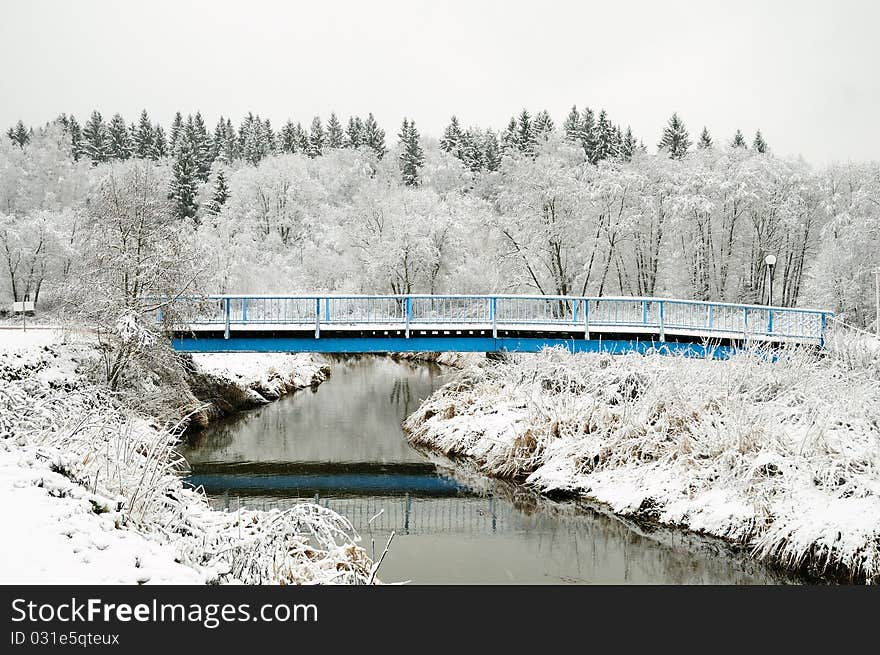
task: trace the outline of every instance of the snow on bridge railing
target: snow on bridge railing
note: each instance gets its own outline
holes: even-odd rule
[[[756,338],[806,342],[824,345],[826,325],[832,313],[824,310],[646,297],[587,297],[508,295],[255,295],[236,294],[178,298],[170,303],[191,305],[186,324],[178,327],[183,329],[199,326],[223,326],[227,338],[231,328],[254,326],[314,326],[316,339],[322,328],[357,326],[404,330],[408,337],[410,330],[431,327],[461,326],[467,328],[491,329],[495,337],[498,330],[537,330],[541,328],[581,330],[588,339],[591,329],[608,330],[616,328],[637,333],[657,333],[662,341],[668,333],[730,338]],[[160,311],[157,319],[164,320]]]

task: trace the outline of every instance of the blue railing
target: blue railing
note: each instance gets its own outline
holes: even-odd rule
[[[195,330],[222,326],[227,339],[231,330],[282,328],[314,330],[315,338],[320,338],[322,329],[357,329],[400,330],[408,337],[414,331],[448,330],[452,328],[491,331],[495,337],[500,329],[505,332],[551,330],[583,333],[584,338],[591,339],[591,332],[626,332],[657,335],[662,342],[668,334],[725,338],[756,338],[769,340],[805,342],[824,345],[826,325],[831,312],[823,310],[655,298],[497,295],[220,295],[201,298],[180,298],[169,304],[184,310],[170,315],[186,318],[184,328]]]

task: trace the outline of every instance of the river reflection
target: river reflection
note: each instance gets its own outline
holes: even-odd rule
[[[438,456],[420,453],[407,444],[400,425],[404,417],[445,381],[444,370],[434,365],[395,361],[384,356],[334,360],[332,377],[315,390],[307,390],[220,423],[195,436],[182,451],[192,466],[191,482],[205,486],[213,505],[233,511],[241,506],[257,508],[283,507],[305,500],[317,501],[346,515],[363,537],[363,545],[379,554],[392,530],[396,533],[379,575],[385,580],[424,583],[773,583],[798,581],[731,552],[721,543],[670,530],[647,532],[579,503],[556,503],[514,484],[488,480]]]

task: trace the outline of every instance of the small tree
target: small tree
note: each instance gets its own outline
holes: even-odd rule
[[[308,155],[313,158],[322,155],[325,143],[325,134],[320,117],[315,116],[312,122],[309,137],[309,142]]]
[[[82,150],[84,155],[90,159],[94,164],[105,162],[109,159],[109,148],[107,128],[99,111],[93,111],[89,119],[84,126],[82,132]]]
[[[657,147],[662,151],[667,152],[669,157],[675,159],[680,159],[684,157],[688,150],[691,144],[688,132],[683,121],[678,117],[677,113],[673,113],[665,129],[661,140]]]
[[[194,147],[191,140],[184,134],[179,140],[173,163],[169,198],[173,203],[173,212],[178,218],[183,219],[189,218],[195,221],[198,207],[197,201],[198,185],[198,164]]]
[[[759,153],[764,154],[768,152],[768,145],[764,139],[762,135],[760,130],[758,130],[755,135],[753,143],[753,148]]]
[[[110,158],[120,160],[128,159],[132,154],[133,149],[129,131],[122,116],[118,113],[111,118],[108,130],[108,153]]]
[[[225,204],[229,197],[229,188],[223,169],[217,172],[212,198],[207,205],[206,210],[209,215],[217,215]]]
[[[713,141],[708,131],[707,127],[704,126],[699,139],[698,144],[698,149],[708,149],[713,147]]]
[[[344,144],[344,132],[341,124],[338,118],[334,112],[331,112],[326,131],[326,146],[329,148],[342,148]]]
[[[731,148],[740,148],[744,149],[748,147],[742,133],[738,128],[735,134],[731,143]]]
[[[385,132],[378,125],[372,113],[369,113],[362,130],[362,143],[372,149],[379,159],[383,157],[386,151],[385,140]]]
[[[403,181],[406,186],[418,186],[420,182],[419,172],[424,163],[424,155],[419,140],[419,135],[414,122],[404,118],[400,134],[401,150],[399,160]]]
[[[30,138],[29,132],[21,120],[19,120],[15,126],[7,131],[7,135],[13,143],[22,148],[29,142]]]
[[[198,286],[198,255],[177,225],[165,191],[169,181],[153,163],[138,159],[113,164],[90,199],[86,223],[79,246],[82,257],[71,273],[65,295],[70,314],[96,334],[103,356],[105,378],[111,389],[117,389],[129,364],[139,357],[148,356],[163,345],[162,327],[156,320],[156,312],[161,309],[169,321],[173,321],[177,305],[171,299],[194,294]]]

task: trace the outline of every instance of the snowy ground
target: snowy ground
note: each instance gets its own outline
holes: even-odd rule
[[[510,361],[470,367],[431,397],[404,423],[412,442],[473,460],[490,476],[525,479],[540,490],[577,492],[608,505],[615,512],[716,535],[750,547],[753,554],[789,567],[877,582],[880,577],[880,368],[876,350],[832,346],[828,357],[786,352],[777,362],[745,354],[724,363],[659,356],[572,355],[557,351],[511,357]]]
[[[211,354],[193,354],[192,358],[198,370],[236,385],[251,392],[255,400],[264,402],[274,400],[287,393],[320,383],[330,374],[330,368],[320,355],[304,353],[289,354],[285,353],[213,353]]]
[[[150,417],[138,416],[83,374],[84,366],[96,355],[90,345],[80,342],[67,343],[61,331],[35,330],[22,333],[0,330],[0,520],[4,526],[4,538],[0,544],[0,584],[27,583],[364,583],[373,580],[376,573],[347,520],[329,510],[305,503],[289,511],[223,513],[210,509],[202,494],[183,485],[179,473],[186,465],[175,452],[176,435],[152,427]],[[300,378],[309,381],[316,371],[306,367],[300,371]],[[256,363],[240,375],[259,377]]]

